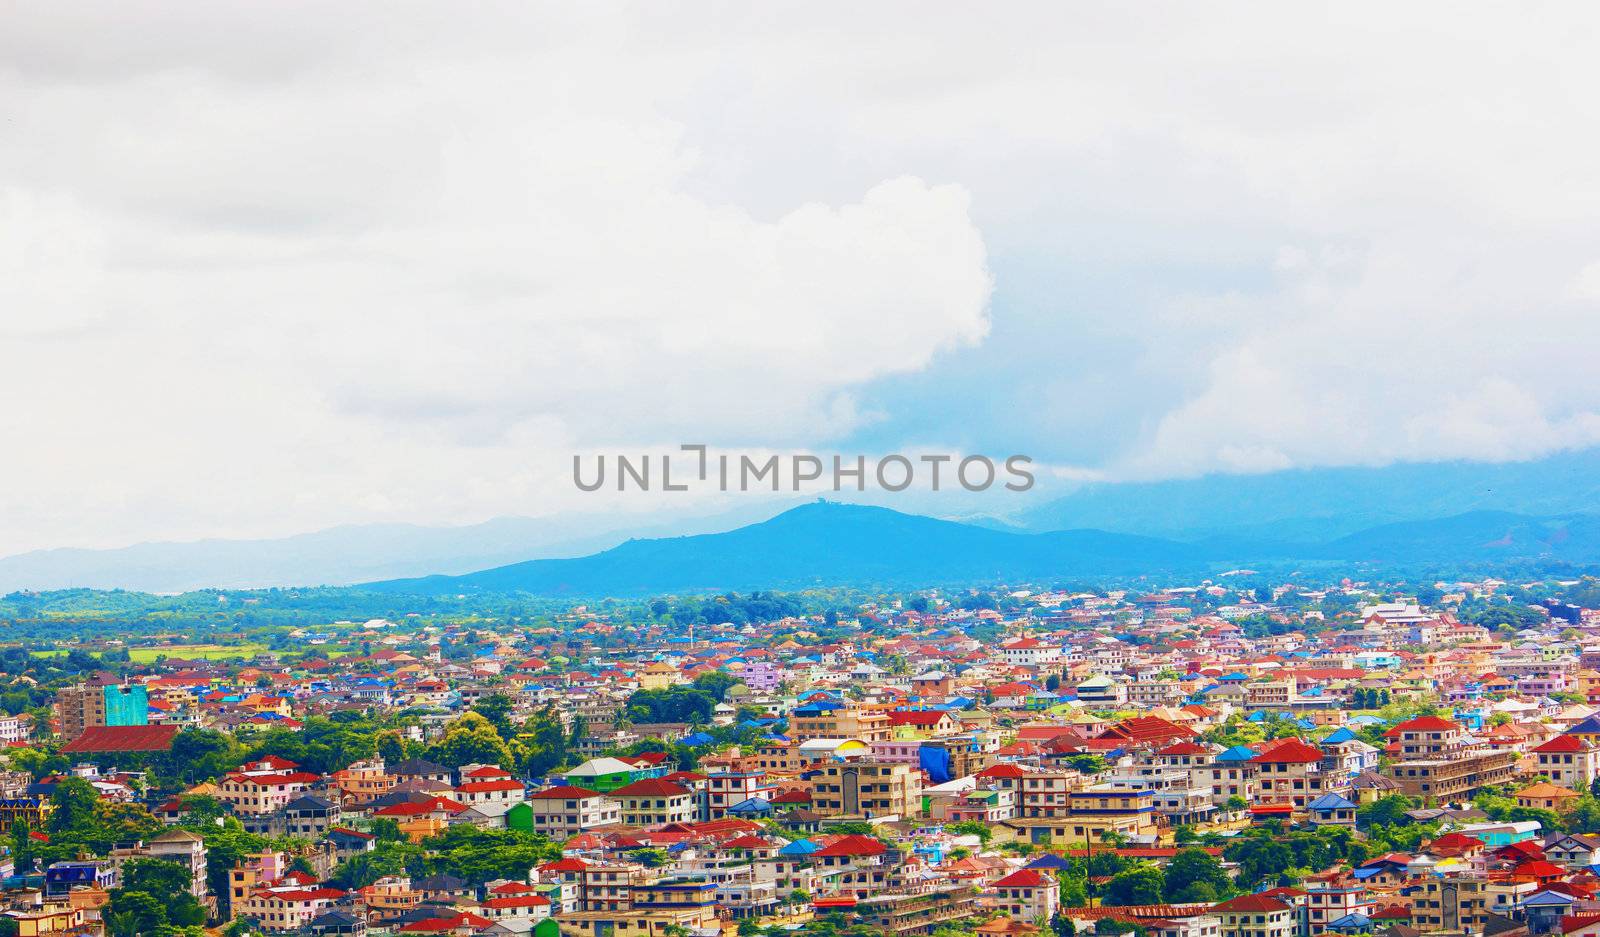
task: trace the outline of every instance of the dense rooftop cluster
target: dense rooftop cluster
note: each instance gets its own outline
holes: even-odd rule
[[[0,934],[528,934],[561,937],[875,933],[1063,936],[1083,931],[1186,937],[1554,933],[1600,935],[1600,610],[1527,596],[1501,581],[1445,583],[1406,597],[1347,582],[1327,588],[1218,582],[1147,591],[1018,590],[1001,596],[932,592],[807,615],[793,602],[763,599],[770,621],[653,605],[646,617],[576,606],[545,622],[385,620],[226,635],[205,646],[157,636],[6,648],[0,808],[5,892]]]

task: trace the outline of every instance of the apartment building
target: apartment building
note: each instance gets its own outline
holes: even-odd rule
[[[1247,894],[1222,902],[1211,910],[1220,920],[1219,937],[1297,937],[1299,929],[1298,911],[1295,907],[1275,898],[1257,894]]]
[[[795,708],[789,715],[790,729],[788,736],[800,742],[816,739],[855,739],[867,743],[891,739],[892,730],[888,713],[864,709],[856,704],[833,700],[816,700]]]
[[[1600,773],[1600,748],[1581,738],[1571,735],[1559,735],[1530,750],[1536,761],[1536,772],[1545,776],[1553,783],[1581,793],[1586,792],[1590,785]]]
[[[697,820],[699,812],[697,798],[693,792],[678,784],[658,778],[650,778],[631,783],[615,790],[610,795],[619,805],[622,824],[630,826],[657,826],[672,823],[689,823]]]
[[[842,763],[827,763],[818,765],[811,783],[812,807],[819,813],[832,816],[856,816],[868,818],[911,817],[920,814],[921,776],[916,766],[892,762],[862,761]]]
[[[514,805],[507,813],[507,825],[514,829],[522,829],[558,840],[589,830],[621,824],[621,809],[618,802],[595,791],[568,785],[563,785],[532,793],[523,804]]]
[[[1482,786],[1506,782],[1516,774],[1518,755],[1511,751],[1496,751],[1466,735],[1460,725],[1435,716],[1422,716],[1399,724],[1390,731],[1397,739],[1401,751],[1386,771],[1399,785],[1402,793],[1438,802],[1449,798],[1470,797]]]

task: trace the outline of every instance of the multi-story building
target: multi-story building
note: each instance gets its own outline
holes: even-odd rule
[[[920,771],[914,766],[901,763],[861,761],[819,764],[812,780],[812,807],[819,813],[832,816],[852,816],[869,818],[912,817],[919,814],[921,790]]]
[[[789,737],[802,742],[814,739],[856,739],[867,743],[888,740],[892,733],[889,717],[885,712],[867,710],[853,703],[825,699],[811,701],[791,711]]]
[[[146,686],[97,682],[92,679],[84,684],[62,688],[56,693],[55,706],[60,735],[67,740],[78,738],[87,728],[101,726],[131,726],[148,724],[148,696]]]
[[[1537,764],[1536,772],[1544,775],[1552,782],[1578,792],[1586,792],[1591,784],[1600,773],[1600,748],[1581,738],[1571,735],[1559,735],[1531,749]]]
[[[507,812],[507,825],[515,829],[523,829],[558,840],[586,831],[619,824],[622,820],[619,802],[594,791],[568,785],[563,785],[530,794],[526,803],[514,806]]]
[[[1291,804],[1297,810],[1302,810],[1311,801],[1329,792],[1337,792],[1337,780],[1324,772],[1324,752],[1296,738],[1289,738],[1272,745],[1252,759],[1259,772],[1256,781],[1259,802],[1270,804]]]
[[[1515,775],[1518,755],[1511,751],[1496,751],[1465,734],[1460,725],[1435,716],[1422,716],[1400,723],[1391,730],[1391,735],[1397,736],[1400,752],[1387,769],[1389,776],[1398,782],[1402,793],[1438,802],[1450,798],[1469,797],[1483,786],[1505,782]]]
[[[1374,901],[1371,890],[1366,883],[1354,881],[1342,872],[1310,876],[1305,883],[1306,895],[1304,905],[1306,917],[1307,932],[1314,937],[1327,930],[1329,924],[1351,914],[1359,914],[1369,918],[1374,911]]]
[[[655,826],[673,823],[690,823],[698,819],[699,810],[695,793],[678,784],[658,778],[649,778],[626,785],[611,792],[610,797],[619,802],[621,823],[630,826]]]
[[[860,919],[877,933],[895,935],[928,934],[949,922],[970,919],[977,909],[977,891],[970,885],[956,884],[915,891],[879,893],[855,901],[851,908]]]
[[[979,903],[986,909],[1000,912],[1017,921],[1030,922],[1050,919],[1058,908],[1060,899],[1060,884],[1054,876],[1045,874],[1039,870],[1024,868],[996,880],[984,887]]]
[[[1211,910],[1220,920],[1219,937],[1296,937],[1299,931],[1299,916],[1295,907],[1275,898],[1258,894],[1246,894],[1218,904]]]
[[[714,772],[707,776],[704,788],[704,805],[703,817],[707,819],[717,819],[726,815],[730,807],[758,797],[769,801],[776,792],[775,786],[768,780],[764,771],[758,770]]]

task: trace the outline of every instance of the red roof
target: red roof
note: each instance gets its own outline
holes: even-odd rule
[[[643,779],[624,786],[612,792],[612,796],[665,796],[669,797],[688,795],[690,791],[677,784],[661,779]]]
[[[1460,731],[1462,727],[1455,723],[1436,716],[1420,716],[1396,725],[1392,731],[1402,732],[1413,731]]]
[[[1590,746],[1581,739],[1575,736],[1565,735],[1558,735],[1531,750],[1537,753],[1577,753],[1589,750]]]
[[[527,799],[580,799],[599,796],[599,792],[579,787],[570,785],[562,785],[529,794]]]
[[[1257,894],[1246,894],[1220,903],[1214,906],[1212,910],[1216,911],[1250,913],[1271,912],[1289,910],[1290,906],[1274,898]]]
[[[522,782],[511,779],[492,780],[469,782],[457,786],[454,790],[463,793],[471,793],[501,791],[524,790],[525,786]]]
[[[447,933],[469,926],[474,930],[490,927],[495,924],[492,920],[466,912],[462,912],[448,917],[426,919],[401,925],[398,929],[400,933]]]
[[[906,726],[931,727],[948,718],[952,718],[948,712],[943,710],[913,710],[909,711],[895,710],[888,713],[891,726]]]
[[[97,726],[88,728],[80,735],[61,749],[63,753],[143,752],[169,751],[180,728],[175,725],[147,725],[143,726]]]
[[[1028,775],[1027,771],[1014,763],[997,763],[981,770],[976,775],[981,778],[1022,778]]]
[[[414,816],[442,810],[452,814],[463,812],[467,807],[454,801],[439,797],[435,797],[423,801],[400,803],[387,806],[375,811],[375,816]]]
[[[1288,739],[1285,744],[1278,745],[1254,757],[1252,761],[1258,763],[1311,763],[1320,762],[1324,756],[1322,751],[1298,739]]]
[[[490,898],[481,903],[483,907],[497,909],[524,908],[548,905],[552,903],[545,897],[538,895],[516,895]]]
[[[1160,750],[1157,754],[1163,756],[1192,755],[1210,755],[1210,750],[1194,741],[1184,741]]]
[[[816,857],[841,857],[882,855],[888,848],[879,840],[871,836],[854,834],[842,836],[811,854]]]
[[[1054,878],[1048,881],[1038,870],[1025,868],[1014,872],[990,884],[994,887],[1041,887],[1054,882]]]

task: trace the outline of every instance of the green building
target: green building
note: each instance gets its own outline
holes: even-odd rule
[[[147,688],[143,685],[108,685],[103,687],[105,708],[105,726],[142,726],[148,724],[148,697]]]

